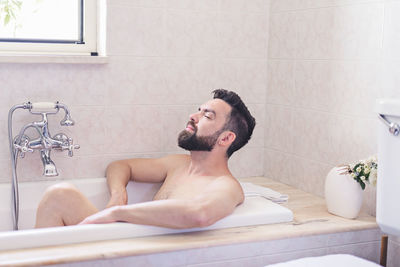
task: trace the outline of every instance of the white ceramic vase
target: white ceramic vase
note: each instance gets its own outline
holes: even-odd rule
[[[334,167],[328,174],[326,178],[325,185],[325,198],[328,211],[333,214],[346,218],[353,219],[357,217],[360,211],[362,205],[363,195],[363,191],[359,183],[354,180],[350,175],[345,174],[341,175],[338,167]]]

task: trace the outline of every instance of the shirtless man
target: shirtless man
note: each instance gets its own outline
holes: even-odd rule
[[[86,197],[71,184],[63,183],[50,187],[46,192],[38,207],[36,222],[36,228],[82,224],[125,222],[175,228],[205,227],[210,225],[233,212],[236,206],[242,203],[244,199],[244,195],[240,185],[230,172],[228,166],[228,158],[237,150],[246,144],[251,137],[256,122],[238,95],[233,92],[222,89],[214,90],[214,98],[201,106],[196,113],[190,115],[190,119],[185,129],[179,134],[178,141],[179,146],[190,151],[190,155],[171,155],[157,159],[131,159],[112,162],[107,168],[106,175],[111,196],[106,209],[99,211],[94,206]],[[142,203],[127,205],[127,197],[126,186],[130,180],[141,182],[164,182],[152,201]]]

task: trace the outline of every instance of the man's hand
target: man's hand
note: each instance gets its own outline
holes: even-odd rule
[[[126,205],[127,203],[128,198],[127,195],[127,191],[124,189],[118,192],[111,193],[111,197],[106,207],[107,208],[109,208],[115,206]]]
[[[117,221],[115,217],[115,210],[119,207],[111,207],[99,212],[92,215],[86,218],[81,222],[80,221],[79,225],[86,224],[95,224],[112,223]]]

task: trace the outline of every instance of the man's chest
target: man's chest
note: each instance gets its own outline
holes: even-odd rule
[[[172,176],[167,178],[159,190],[156,194],[153,199],[155,200],[168,199],[190,199],[194,198],[205,190],[208,189],[207,188],[213,180],[207,176]]]

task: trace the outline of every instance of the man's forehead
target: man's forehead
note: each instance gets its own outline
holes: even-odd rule
[[[207,109],[215,111],[217,113],[222,113],[229,114],[231,110],[231,106],[223,100],[219,99],[212,99],[201,105],[200,109]]]

